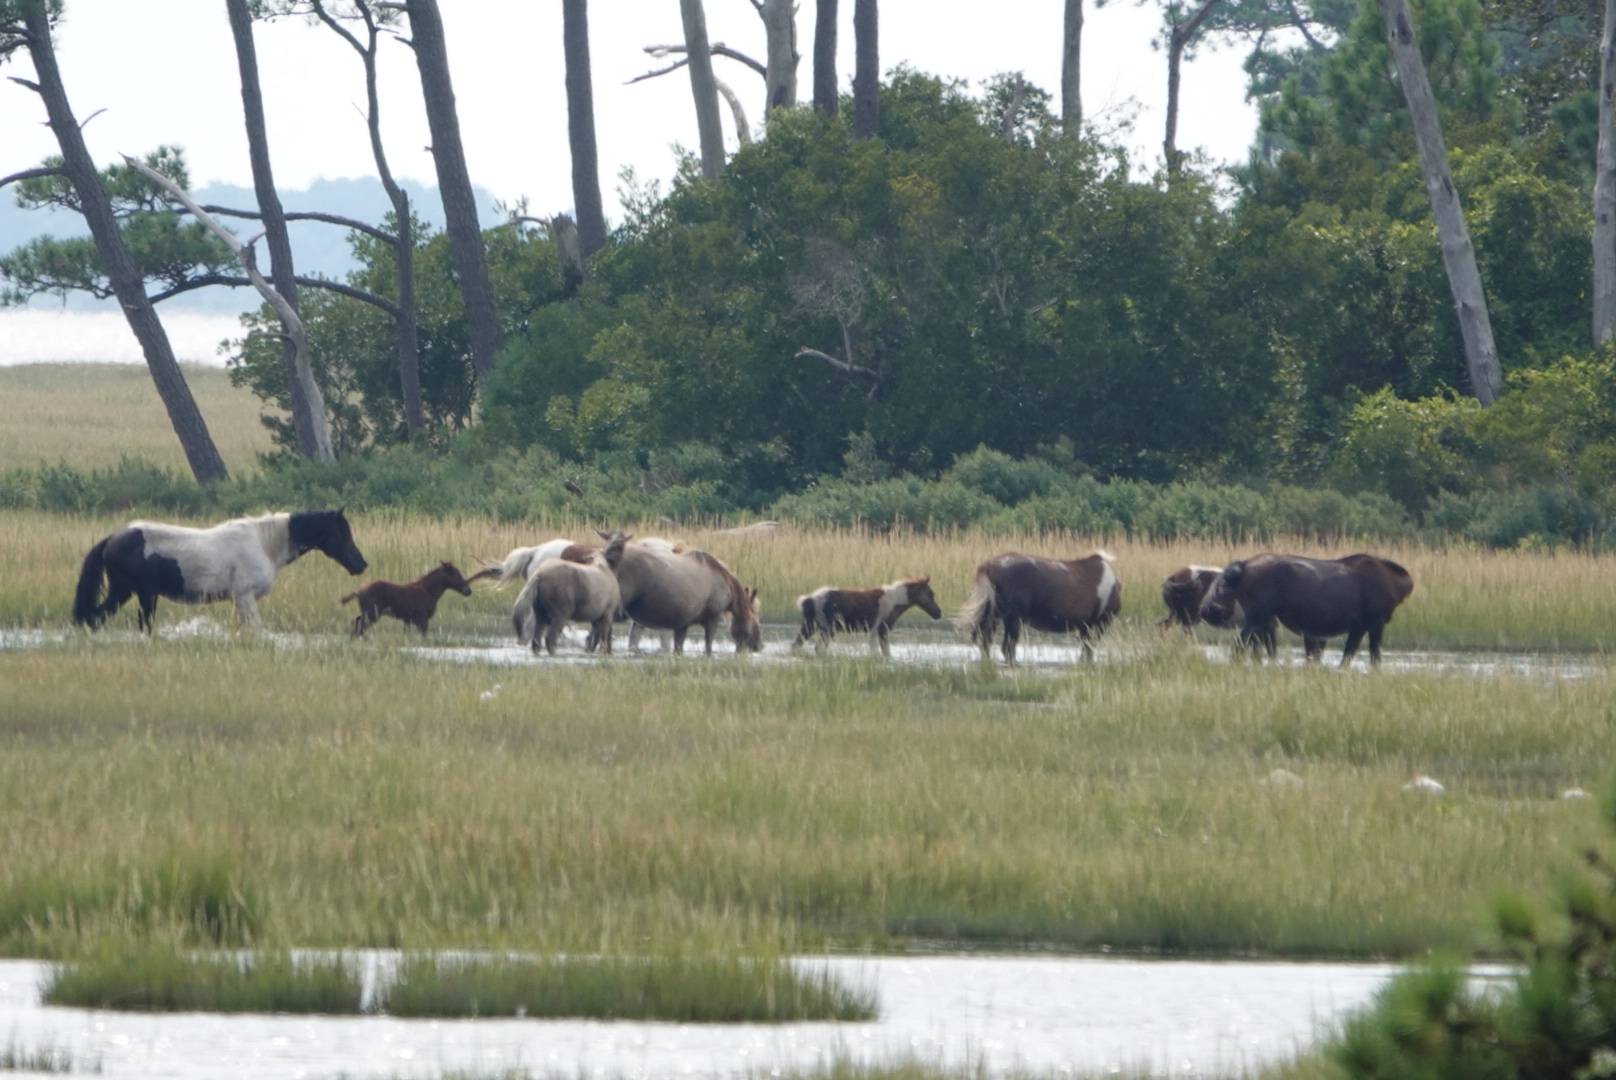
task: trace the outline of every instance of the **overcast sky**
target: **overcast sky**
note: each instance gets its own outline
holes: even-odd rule
[[[168,142],[185,148],[193,182],[251,183],[233,49],[223,0],[68,0],[57,49],[74,110],[81,120],[102,109],[85,128],[92,153],[103,163]],[[551,213],[571,206],[559,0],[441,0],[465,149],[473,181],[507,202],[526,196],[532,213]],[[315,179],[374,175],[364,131],[362,72],[356,55],[325,28],[292,19],[259,26],[256,37],[277,185],[302,189]],[[631,165],[644,180],[673,174],[673,143],[693,148],[698,140],[687,75],[682,71],[630,87],[626,80],[662,64],[642,53],[643,46],[682,39],[678,0],[594,0],[590,7],[597,133],[608,215],[617,221],[618,172]],[[1062,0],[880,0],[882,69],[904,62],[923,71],[972,81],[1015,69],[1058,97]],[[1115,0],[1101,9],[1090,3],[1084,36],[1083,89],[1086,113],[1105,128],[1134,117],[1134,130],[1124,137],[1140,163],[1159,163],[1166,59],[1150,46],[1160,10]],[[1242,49],[1203,52],[1186,70],[1179,144],[1230,162],[1243,160],[1254,130],[1255,111],[1243,101]],[[435,183],[413,54],[396,41],[383,48],[381,97],[384,138],[396,174]],[[0,175],[27,167],[56,151],[35,94],[9,81],[0,84]],[[759,58],[764,53],[762,26],[749,0],[705,0],[710,38]],[[742,98],[756,126],[764,86],[755,72],[718,57],[714,67]],[[813,0],[801,0],[799,96],[811,98]],[[852,73],[851,0],[842,0],[839,71],[845,90]],[[32,70],[23,53],[3,74],[28,76]],[[732,149],[735,137],[725,109],[726,136]]]

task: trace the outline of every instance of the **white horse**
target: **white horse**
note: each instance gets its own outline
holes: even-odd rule
[[[95,544],[84,559],[73,608],[74,623],[96,629],[134,595],[139,601],[138,627],[150,634],[158,596],[192,604],[233,600],[241,623],[258,630],[262,625],[257,603],[271,591],[277,572],[310,550],[319,550],[357,576],[369,565],[355,544],[343,510],[268,514],[263,517],[232,519],[207,530],[138,520]]]

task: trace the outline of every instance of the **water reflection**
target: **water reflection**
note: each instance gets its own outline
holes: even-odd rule
[[[124,1014],[40,1007],[37,987],[47,967],[32,961],[0,961],[0,1025],[16,1048],[51,1047],[68,1050],[76,1062],[100,1065],[104,1076],[211,1080],[218,1077],[437,1077],[456,1069],[490,1076],[507,1069],[584,1077],[737,1077],[823,1065],[840,1058],[874,1065],[912,1057],[953,1067],[980,1062],[989,1073],[1100,1074],[1123,1069],[1192,1076],[1237,1074],[1305,1049],[1328,1024],[1365,1002],[1394,970],[1386,965],[1157,961],[1053,957],[935,956],[814,960],[849,980],[875,984],[882,1016],[873,1023],[809,1023],[766,1026],[500,1019],[436,1021],[367,1018]]]

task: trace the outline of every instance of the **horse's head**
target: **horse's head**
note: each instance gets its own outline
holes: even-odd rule
[[[731,630],[738,652],[745,650],[760,652],[762,648],[762,639],[758,595],[755,589],[741,586],[738,581],[732,581]]]
[[[359,575],[367,569],[368,563],[356,545],[343,509],[292,513],[288,526],[291,541],[296,551],[319,550],[339,564],[352,575]]]
[[[1240,586],[1245,574],[1245,562],[1237,561],[1226,566],[1209,587],[1201,603],[1200,610],[1200,619],[1213,627],[1225,627],[1232,620],[1239,598]]]
[[[930,584],[930,577],[919,578],[907,581],[909,603],[919,607],[935,620],[942,618],[942,613]]]
[[[470,582],[454,564],[446,561],[432,572],[432,576],[440,582],[444,589],[451,589],[466,597],[472,595],[472,590]]]
[[[632,534],[626,534],[620,531],[606,533],[597,531],[605,543],[597,552],[596,558],[609,569],[615,572],[622,559],[625,547],[628,540],[632,539]]]

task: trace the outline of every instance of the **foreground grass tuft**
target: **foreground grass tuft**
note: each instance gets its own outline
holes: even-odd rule
[[[447,958],[430,954],[407,957],[395,982],[385,990],[380,1009],[393,1015],[410,1017],[507,1016],[517,1015],[546,1018],[576,1017],[709,1023],[873,1020],[878,1012],[873,989],[846,987],[827,972],[802,972],[779,958],[705,957],[653,957]]]
[[[99,1059],[89,1060],[76,1059],[70,1051],[63,1047],[47,1046],[25,1047],[13,1042],[0,1048],[0,1072],[32,1073],[37,1074],[102,1073],[102,1065]]]
[[[351,1014],[360,1012],[361,982],[352,965],[339,958],[295,959],[286,951],[252,956],[214,955],[194,956],[153,948],[105,955],[57,966],[43,990],[43,1001],[51,1005],[137,1011],[180,1011]]]

